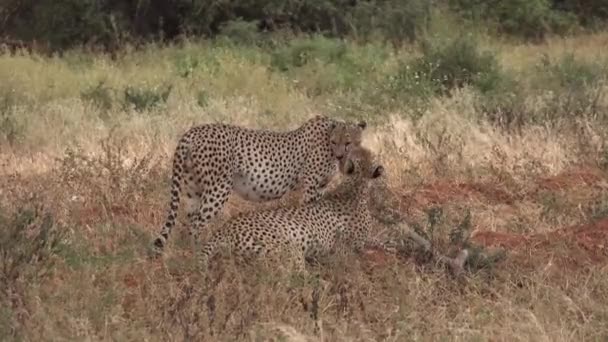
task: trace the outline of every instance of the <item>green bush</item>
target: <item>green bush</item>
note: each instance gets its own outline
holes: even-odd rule
[[[326,63],[330,63],[335,62],[342,58],[347,53],[347,47],[345,43],[335,39],[331,39],[320,36],[316,36],[311,38],[299,38],[291,41],[285,46],[272,53],[271,62],[271,66],[281,71],[287,71],[296,68],[301,67],[314,60]]]
[[[518,83],[511,78],[507,77],[502,79],[500,87],[480,95],[476,104],[478,111],[482,114],[483,118],[488,120],[492,123],[499,127],[510,129],[520,128],[525,123],[534,121],[534,117],[526,112],[525,101],[526,97]]]
[[[466,17],[475,21],[494,21],[499,31],[528,39],[539,40],[552,33],[559,34],[565,34],[575,27],[577,23],[576,16],[568,12],[557,10],[550,0],[492,0],[488,1],[480,0],[450,0],[451,6]]]
[[[500,87],[503,75],[494,54],[480,51],[473,37],[465,36],[446,42],[442,40],[430,41],[423,45],[423,55],[410,63],[402,63],[395,75],[389,76],[389,88],[396,90],[401,90],[408,94],[417,96],[428,97],[434,94],[447,94],[453,89],[471,85],[482,92],[488,92]]]
[[[238,44],[249,45],[253,45],[261,41],[261,38],[258,29],[259,24],[254,21],[245,21],[240,19],[238,20],[231,20],[221,24],[219,34],[230,41]]]
[[[573,55],[569,54],[554,62],[544,57],[537,70],[540,75],[535,86],[538,91],[548,91],[556,97],[549,107],[546,110],[546,117],[560,117],[578,115],[584,113],[596,115],[604,112],[606,108],[602,108],[602,103],[601,99],[604,94],[602,85],[608,81],[608,65],[597,62],[585,62],[575,59]]]
[[[172,85],[162,87],[146,88],[138,88],[129,86],[124,89],[124,106],[127,107],[133,106],[136,111],[141,112],[153,109],[165,104],[172,90]]]
[[[174,62],[176,71],[179,76],[185,78],[192,76],[193,72],[199,65],[199,59],[193,57],[189,54],[181,54],[176,57]]]
[[[608,75],[608,70],[607,66],[597,62],[587,63],[578,60],[571,54],[567,54],[555,63],[553,63],[544,56],[539,68],[543,72],[550,78],[548,81],[556,83],[561,87],[569,89],[579,89],[585,87],[593,86],[597,85],[600,81],[605,80]]]

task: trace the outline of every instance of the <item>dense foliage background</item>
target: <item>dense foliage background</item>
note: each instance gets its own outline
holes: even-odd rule
[[[431,20],[431,6],[447,5],[462,17],[474,23],[483,22],[484,27],[529,39],[541,39],[548,34],[566,34],[580,28],[599,28],[608,18],[608,2],[603,0],[440,0],[432,2],[425,0],[266,0],[96,0],[3,0],[0,10],[0,35],[26,41],[36,40],[47,43],[53,49],[61,49],[82,44],[100,44],[107,47],[113,46],[125,40],[174,39],[182,34],[212,37],[222,33],[238,34],[245,37],[260,32],[283,30],[295,32],[314,32],[336,37],[349,36],[362,40],[385,39],[397,43],[414,40]]]

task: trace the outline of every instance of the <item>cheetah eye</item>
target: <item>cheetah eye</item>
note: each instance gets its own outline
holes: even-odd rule
[[[336,141],[331,140],[333,141],[329,142],[333,145],[336,145],[337,144]]]
[[[346,141],[345,146],[348,146],[352,143],[348,142],[347,142]]]
[[[372,178],[377,178],[384,174],[384,170],[383,166],[380,165],[375,168],[373,172]]]

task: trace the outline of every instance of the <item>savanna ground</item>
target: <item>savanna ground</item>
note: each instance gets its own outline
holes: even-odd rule
[[[322,38],[300,38],[271,51],[253,46],[239,46],[226,42],[188,42],[172,47],[148,46],[142,50],[126,50],[116,60],[75,50],[54,58],[31,55],[0,55],[0,273],[0,335],[3,340],[324,340],[328,341],[379,340],[605,341],[608,337],[608,95],[608,33],[598,33],[551,39],[534,45],[481,36],[448,43],[440,40],[430,51],[414,45],[395,50],[383,45],[342,43]],[[402,216],[411,227],[421,227],[446,254],[453,253],[449,234],[456,227],[473,235],[464,242],[490,255],[495,248],[506,250],[504,259],[469,269],[460,279],[419,258],[369,251],[359,256],[345,252],[310,268],[310,275],[304,278],[274,267],[237,265],[229,258],[220,258],[209,274],[210,282],[196,272],[183,213],[162,260],[148,260],[147,248],[165,219],[170,159],[179,135],[192,125],[219,120],[255,128],[292,129],[317,112],[346,120],[367,119],[370,125],[363,144],[376,152],[387,171],[385,182],[392,195],[383,203]],[[257,206],[232,197],[219,221]],[[395,228],[378,223],[378,233]]]

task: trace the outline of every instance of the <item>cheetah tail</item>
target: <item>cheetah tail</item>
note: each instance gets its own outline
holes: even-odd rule
[[[175,225],[180,202],[181,186],[181,161],[179,158],[175,158],[173,164],[172,177],[170,191],[171,194],[167,216],[164,224],[158,236],[153,243],[153,248],[157,255],[163,251],[172,229]]]
[[[189,146],[190,145],[185,145],[184,157],[183,164],[184,168],[189,171],[193,169],[193,163],[192,152]]]

